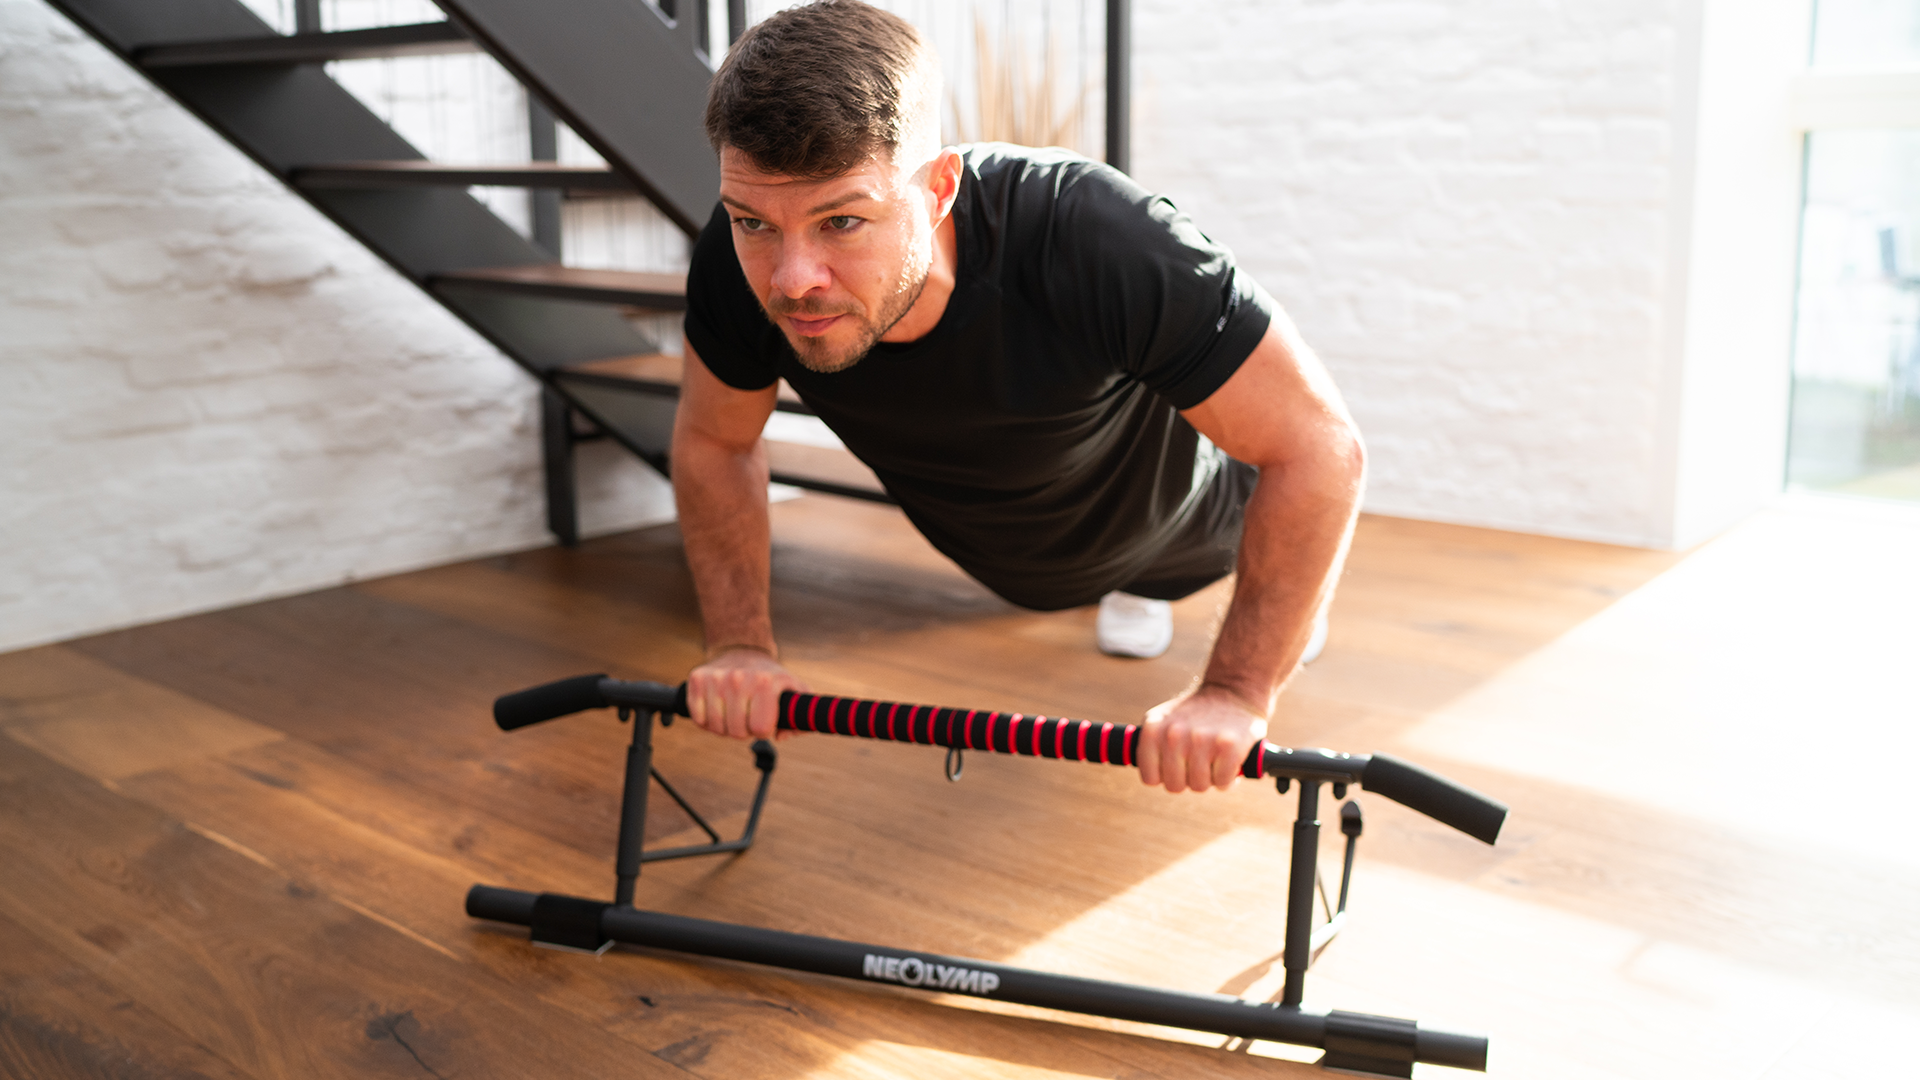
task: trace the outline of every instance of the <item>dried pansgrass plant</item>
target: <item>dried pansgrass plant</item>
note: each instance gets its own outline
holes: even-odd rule
[[[968,126],[957,96],[949,97],[954,124],[960,142],[1005,142],[1028,146],[1059,146],[1082,152],[1086,104],[1092,88],[1083,83],[1063,107],[1055,72],[1062,67],[1050,32],[1043,44],[1037,74],[1019,35],[1010,29],[997,40],[977,11],[974,18],[976,57],[974,76],[976,126]]]

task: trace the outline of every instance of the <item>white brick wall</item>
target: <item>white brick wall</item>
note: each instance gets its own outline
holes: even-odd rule
[[[39,0],[0,0],[0,649],[545,542],[534,383],[506,359]],[[583,447],[583,492],[589,532],[663,520],[672,512],[665,483],[613,446]]]
[[[1734,146],[1714,191],[1695,190],[1701,0],[1215,0],[1140,0],[1136,5],[1136,174],[1186,208],[1280,299],[1333,370],[1369,440],[1372,511],[1658,546],[1691,543],[1753,510],[1777,489],[1779,441],[1784,429],[1785,293],[1791,277],[1792,170],[1761,150],[1763,174]],[[1746,368],[1682,402],[1683,370],[1727,354],[1741,328],[1701,336],[1687,289],[1693,207],[1739,188],[1742,175],[1769,195],[1743,200],[1747,233],[1715,236],[1720,266],[1746,266],[1766,280],[1742,296],[1765,330],[1739,342]],[[1676,507],[1685,447],[1703,460],[1729,454],[1712,398],[1719,391],[1748,406],[1731,462],[1687,483],[1711,508]],[[1723,31],[1770,20],[1775,38],[1804,34],[1804,0],[1716,3]],[[1730,88],[1754,101],[1753,86],[1784,86],[1792,46]],[[1725,122],[1754,127],[1752,112]]]

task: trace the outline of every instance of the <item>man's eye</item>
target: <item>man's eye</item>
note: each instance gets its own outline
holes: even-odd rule
[[[840,215],[826,219],[826,223],[829,229],[836,231],[845,231],[852,228],[862,220],[854,216]]]
[[[755,232],[762,231],[765,227],[764,220],[742,217],[733,219],[733,223],[744,231],[749,232]]]

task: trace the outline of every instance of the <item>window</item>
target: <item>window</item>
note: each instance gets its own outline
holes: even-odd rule
[[[1787,480],[1790,487],[1920,501],[1920,0],[1820,0],[1816,10],[1812,68],[1796,89],[1796,112],[1807,133],[1805,197],[1802,220]]]

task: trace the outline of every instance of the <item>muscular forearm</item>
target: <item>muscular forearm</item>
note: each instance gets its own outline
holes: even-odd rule
[[[1234,594],[1203,677],[1203,686],[1220,689],[1261,715],[1270,715],[1277,695],[1295,669],[1311,635],[1314,616],[1331,591],[1350,540],[1360,498],[1364,469],[1358,437],[1343,431],[1323,442],[1320,454],[1282,467],[1265,469],[1247,505]]]
[[[756,441],[745,448],[730,446],[694,433],[676,430],[672,460],[676,500],[685,551],[698,596],[709,650],[731,646],[747,646],[773,653],[775,647],[768,602],[770,549],[770,533],[766,493],[768,469],[763,443]]]

